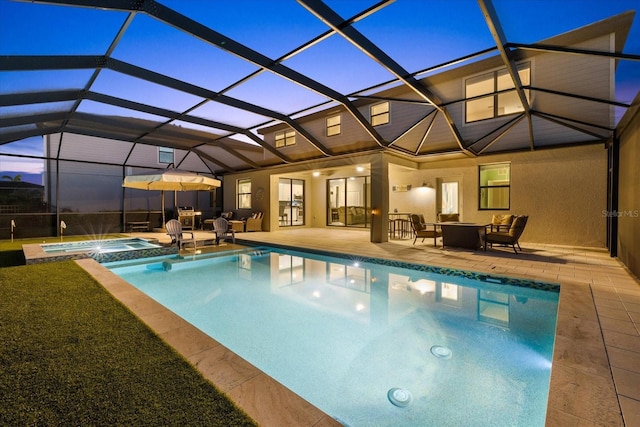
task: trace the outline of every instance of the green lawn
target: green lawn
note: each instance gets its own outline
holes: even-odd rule
[[[44,425],[51,426],[92,425],[153,426],[166,425],[241,426],[256,425],[178,354],[101,287],[94,279],[72,261],[0,268],[0,339],[3,343],[0,352],[0,425]],[[0,245],[0,258],[15,250],[16,243],[2,241]]]

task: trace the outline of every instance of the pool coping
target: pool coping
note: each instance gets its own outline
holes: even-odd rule
[[[76,261],[171,346],[183,356],[210,381],[224,392],[240,407],[261,425],[298,425],[303,426],[340,425],[337,421],[314,406],[178,316],[150,298],[94,260],[86,259]],[[561,280],[555,339],[546,418],[546,426],[576,425],[585,422],[611,426],[623,426],[622,416],[590,285],[581,280]],[[531,278],[510,273],[509,277],[532,282]],[[577,346],[575,341],[581,341],[587,336],[590,342],[585,346]],[[267,245],[298,250],[305,248],[269,244]],[[329,251],[306,249],[314,253],[335,254]],[[254,243],[247,246],[263,246]],[[370,258],[355,255],[360,259]]]

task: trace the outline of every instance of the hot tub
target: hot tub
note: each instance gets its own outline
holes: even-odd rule
[[[102,239],[55,243],[50,243],[23,245],[23,250],[27,264],[74,259],[93,258],[100,262],[124,260],[150,257],[171,254],[177,251],[177,247],[164,247],[155,240],[151,240],[140,238],[118,238],[116,239]]]

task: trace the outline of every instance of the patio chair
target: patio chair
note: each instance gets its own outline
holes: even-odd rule
[[[250,231],[262,231],[263,212],[256,212],[249,217],[244,220],[245,224],[245,231],[249,232]]]
[[[515,216],[511,214],[493,214],[491,222],[491,231],[508,231],[510,228],[512,223]]]
[[[419,216],[420,215],[412,214],[410,215],[411,221],[411,225],[414,235],[414,240],[413,244],[415,245],[417,238],[422,238],[423,243],[425,238],[434,238],[434,247],[438,246],[437,245],[437,238],[442,236],[442,232],[433,225],[433,229],[429,229],[429,225],[422,223]]]
[[[235,243],[235,231],[229,226],[229,222],[224,218],[220,217],[213,221],[213,231],[216,235],[215,242],[217,246],[222,238],[224,240],[231,235],[232,242]]]
[[[519,239],[523,232],[528,220],[528,216],[521,215],[519,216],[515,216],[508,231],[504,231],[490,232],[485,235],[485,242],[491,247],[495,244],[506,246],[511,246],[517,255],[516,244],[518,249],[522,250],[519,244]]]
[[[185,243],[192,243],[195,251],[196,247],[196,240],[193,232],[182,232],[182,225],[179,220],[173,219],[167,222],[165,226],[167,233],[172,239],[172,244],[177,244],[178,248],[181,249]],[[192,237],[185,237],[185,235],[189,235]]]

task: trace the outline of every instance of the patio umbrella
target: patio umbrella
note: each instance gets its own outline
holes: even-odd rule
[[[146,174],[125,176],[123,183],[123,187],[147,190],[158,190],[162,192],[162,223],[164,228],[165,220],[164,191],[185,191],[210,190],[220,187],[221,183],[219,180],[191,172],[172,169],[168,169]]]

